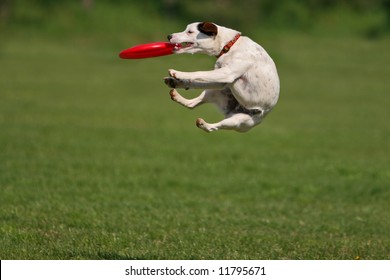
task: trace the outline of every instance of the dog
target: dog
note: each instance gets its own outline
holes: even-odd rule
[[[193,108],[205,103],[214,103],[226,117],[222,121],[215,123],[208,123],[200,117],[196,121],[196,126],[207,132],[217,131],[221,129],[232,130],[239,132],[246,132],[261,122],[277,103],[279,96],[280,86],[278,74],[274,61],[261,46],[246,36],[242,36],[238,31],[209,22],[196,22],[188,25],[183,32],[168,35],[169,42],[175,44],[174,53],[178,54],[187,53],[193,54],[202,53],[218,58],[212,71],[183,72],[172,69],[168,70],[170,76],[164,78],[165,84],[171,88],[170,95],[172,100],[188,108]],[[176,88],[192,89],[205,89],[197,98],[187,99],[178,93]]]

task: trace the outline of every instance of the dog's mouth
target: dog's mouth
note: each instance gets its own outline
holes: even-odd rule
[[[183,42],[181,43],[176,43],[175,46],[174,50],[176,51],[186,49],[191,47],[195,44],[191,42]]]

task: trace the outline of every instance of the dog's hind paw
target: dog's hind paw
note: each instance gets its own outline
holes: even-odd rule
[[[196,126],[199,128],[203,128],[205,121],[203,119],[199,118],[196,120]]]
[[[201,118],[198,118],[196,121],[196,126],[201,129],[207,132],[210,132],[218,130],[218,128],[214,127],[207,123]]]
[[[173,88],[170,92],[171,99],[174,101],[177,101],[178,97],[178,92],[174,89]]]

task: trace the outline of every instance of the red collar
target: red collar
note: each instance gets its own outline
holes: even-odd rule
[[[229,51],[230,49],[236,42],[240,37],[240,36],[239,32],[233,39],[234,40],[229,41],[223,48],[219,54],[219,55],[215,56],[218,58]]]

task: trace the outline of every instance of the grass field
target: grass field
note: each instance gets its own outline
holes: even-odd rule
[[[224,131],[208,134],[195,127],[196,117],[217,122],[221,117],[211,104],[190,112],[172,102],[162,79],[170,68],[187,71],[212,68],[213,58],[198,56],[171,56],[147,60],[127,61],[118,59],[117,55],[123,46],[116,49],[87,47],[83,45],[30,38],[27,42],[16,36],[0,42],[0,259],[357,259],[390,259],[390,127],[389,38],[371,41],[354,38],[312,38],[307,36],[282,34],[259,40],[276,60],[281,78],[281,96],[279,104],[261,125],[246,134]],[[184,94],[193,95],[199,91],[190,91]]]

